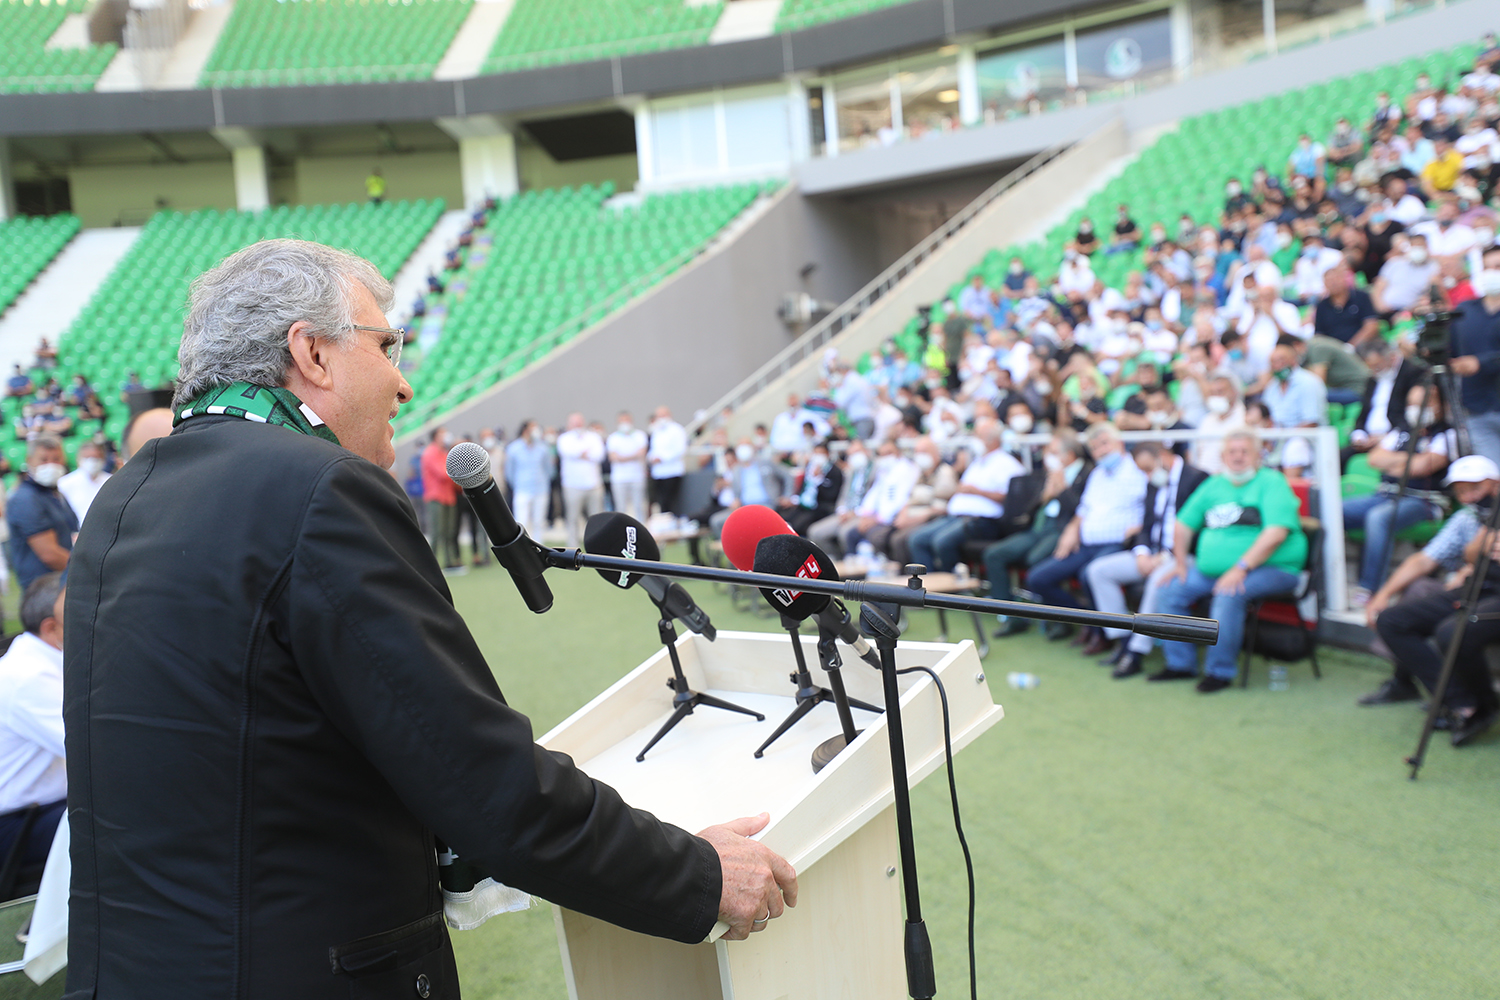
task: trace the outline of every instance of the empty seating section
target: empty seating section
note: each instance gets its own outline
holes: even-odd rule
[[[637,206],[617,208],[604,204],[614,189],[609,185],[529,192],[501,203],[478,231],[461,269],[449,278],[447,292],[428,307],[446,311],[440,338],[409,377],[417,399],[398,423],[398,432],[410,431],[498,382],[623,305],[635,294],[662,279],[723,229],[765,189],[753,184],[649,195]],[[543,336],[560,328],[559,337]]]
[[[846,17],[854,16],[901,3],[906,0],[784,0],[775,24],[775,31],[791,31]]]
[[[517,0],[484,65],[484,72],[502,72],[687,46],[704,45],[723,8],[722,0],[694,5],[678,0]]]
[[[43,93],[91,90],[118,50],[114,44],[76,48],[45,49],[46,43],[63,23],[68,14],[82,13],[89,4],[84,0],[0,0],[0,93]]]
[[[76,234],[80,227],[79,220],[70,214],[43,218],[23,217],[0,223],[0,272],[0,313],[4,312],[31,282]]]
[[[200,79],[200,87],[248,87],[429,79],[470,10],[470,0],[238,0]]]
[[[370,259],[390,279],[431,229],[444,207],[442,200],[384,204],[278,208],[257,212],[206,210],[192,213],[162,212],[153,217],[129,251],[61,339],[56,374],[61,382],[83,372],[98,392],[109,412],[104,431],[117,442],[128,417],[118,395],[132,370],[149,386],[163,385],[174,377],[189,282],[231,252],[264,238],[291,236],[314,240],[350,250]],[[6,446],[14,465],[16,446]]]

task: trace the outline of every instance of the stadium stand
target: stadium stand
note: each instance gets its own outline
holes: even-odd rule
[[[517,372],[671,274],[756,200],[765,187],[749,184],[647,195],[639,205],[615,208],[605,204],[615,189],[609,184],[529,192],[497,205],[473,236],[444,292],[427,305],[429,313],[439,317],[441,336],[410,376],[417,399],[397,420],[397,433],[411,431]]]
[[[9,308],[21,293],[76,234],[81,226],[76,216],[66,214],[48,217],[22,217],[0,223],[0,242],[7,250],[0,258],[0,314]]]
[[[899,4],[904,0],[785,0],[777,17],[774,29],[779,32],[795,30]]]
[[[118,49],[114,44],[76,48],[45,49],[45,45],[69,14],[83,13],[88,5],[87,0],[57,0],[49,3],[36,0],[0,0],[0,93],[44,93],[92,90]]]
[[[101,427],[110,438],[118,441],[128,418],[118,393],[132,371],[146,387],[167,383],[176,373],[175,351],[180,338],[187,286],[194,277],[234,250],[267,237],[297,236],[349,249],[373,261],[387,277],[392,277],[428,233],[445,207],[441,200],[384,204],[281,207],[261,212],[203,210],[189,214],[161,211],[150,220],[129,252],[60,340],[55,371],[32,373],[39,385],[54,373],[62,382],[82,373],[99,393],[108,413]],[[5,456],[18,468],[24,454],[24,440],[5,444]],[[69,451],[95,430],[92,424],[78,427],[74,438],[68,439]],[[6,400],[5,417],[13,425],[22,401]]]
[[[239,0],[199,80],[202,87],[249,87],[429,79],[470,10],[470,0],[411,0],[401,3],[335,0]]]
[[[517,0],[484,65],[484,72],[501,72],[695,45],[705,45],[723,7],[722,1],[701,4],[661,3],[657,0]]]

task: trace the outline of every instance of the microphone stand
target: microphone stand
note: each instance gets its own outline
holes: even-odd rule
[[[652,599],[661,614],[658,623],[659,636],[668,653],[673,670],[673,677],[666,685],[674,690],[673,713],[635,758],[637,762],[643,762],[646,753],[680,722],[701,705],[754,716],[757,721],[765,721],[765,716],[761,713],[702,692],[694,692],[690,687],[683,671],[676,646],[677,633],[671,617],[664,605]]]
[[[849,699],[845,690],[841,674],[842,661],[837,649],[837,632],[821,624],[818,645],[820,665],[828,677],[841,727],[841,734],[830,738],[815,748],[812,757],[813,773],[818,773],[843,749],[855,740],[861,731],[855,729]]]
[[[834,701],[837,705],[841,701],[832,690],[815,685],[808,668],[799,633],[800,621],[783,615],[781,619],[782,627],[787,630],[791,638],[798,671],[790,675],[791,682],[797,686],[794,709],[754,753],[756,759],[762,758],[766,749],[821,702]],[[843,694],[844,706],[840,716],[842,721],[849,704],[878,714],[879,708],[857,700],[850,700]],[[851,716],[846,729],[846,734],[853,729]],[[837,682],[842,696],[842,681],[840,677]],[[815,771],[820,769],[819,765],[814,764]]]
[[[898,841],[906,915],[904,950],[909,996],[915,1000],[930,1000],[936,993],[934,960],[929,936],[921,912],[914,835],[895,653],[899,634],[899,612],[895,606],[868,601],[861,606],[860,630],[875,642],[880,654]],[[907,566],[910,576],[908,588],[921,590],[920,565]]]

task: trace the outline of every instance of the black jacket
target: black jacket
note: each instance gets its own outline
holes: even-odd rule
[[[1145,511],[1141,529],[1133,538],[1128,540],[1127,549],[1141,544],[1147,546],[1154,552],[1160,552],[1171,547],[1173,539],[1160,537],[1162,530],[1158,523],[1156,511],[1158,487],[1148,485],[1145,497]],[[1209,476],[1207,472],[1194,466],[1184,463],[1178,482],[1177,492],[1173,500],[1174,522],[1175,512],[1181,510],[1191,495]]]
[[[460,995],[437,880],[433,835],[500,881],[631,929],[690,942],[702,940],[716,919],[722,875],[712,846],[625,804],[615,791],[578,771],[567,757],[535,747],[529,720],[509,707],[459,615],[407,499],[391,475],[340,447],[284,429],[231,418],[199,417],[143,449],[101,491],[72,556],[66,615],[65,709],[73,870],[67,997],[121,998],[412,997],[418,975],[427,975],[433,998]]]

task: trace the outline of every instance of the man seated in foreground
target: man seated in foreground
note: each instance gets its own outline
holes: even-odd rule
[[[0,859],[6,858],[26,826],[27,813],[36,808],[20,858],[21,865],[36,865],[45,862],[59,822],[66,809],[67,781],[64,754],[62,649],[64,590],[61,573],[49,573],[35,580],[25,591],[20,610],[24,631],[15,637],[0,663],[0,801]]]
[[[1187,616],[1198,599],[1213,597],[1208,616],[1220,622],[1218,642],[1208,649],[1197,691],[1211,694],[1230,686],[1236,673],[1248,601],[1293,590],[1307,557],[1307,539],[1300,526],[1298,499],[1280,472],[1260,466],[1260,441],[1252,431],[1233,431],[1225,437],[1222,454],[1225,471],[1204,481],[1177,514],[1173,552],[1184,553],[1196,552],[1195,560],[1180,560],[1160,590],[1160,612]],[[1162,642],[1166,668],[1151,679],[1190,679],[1197,675],[1197,646],[1177,641]]]

